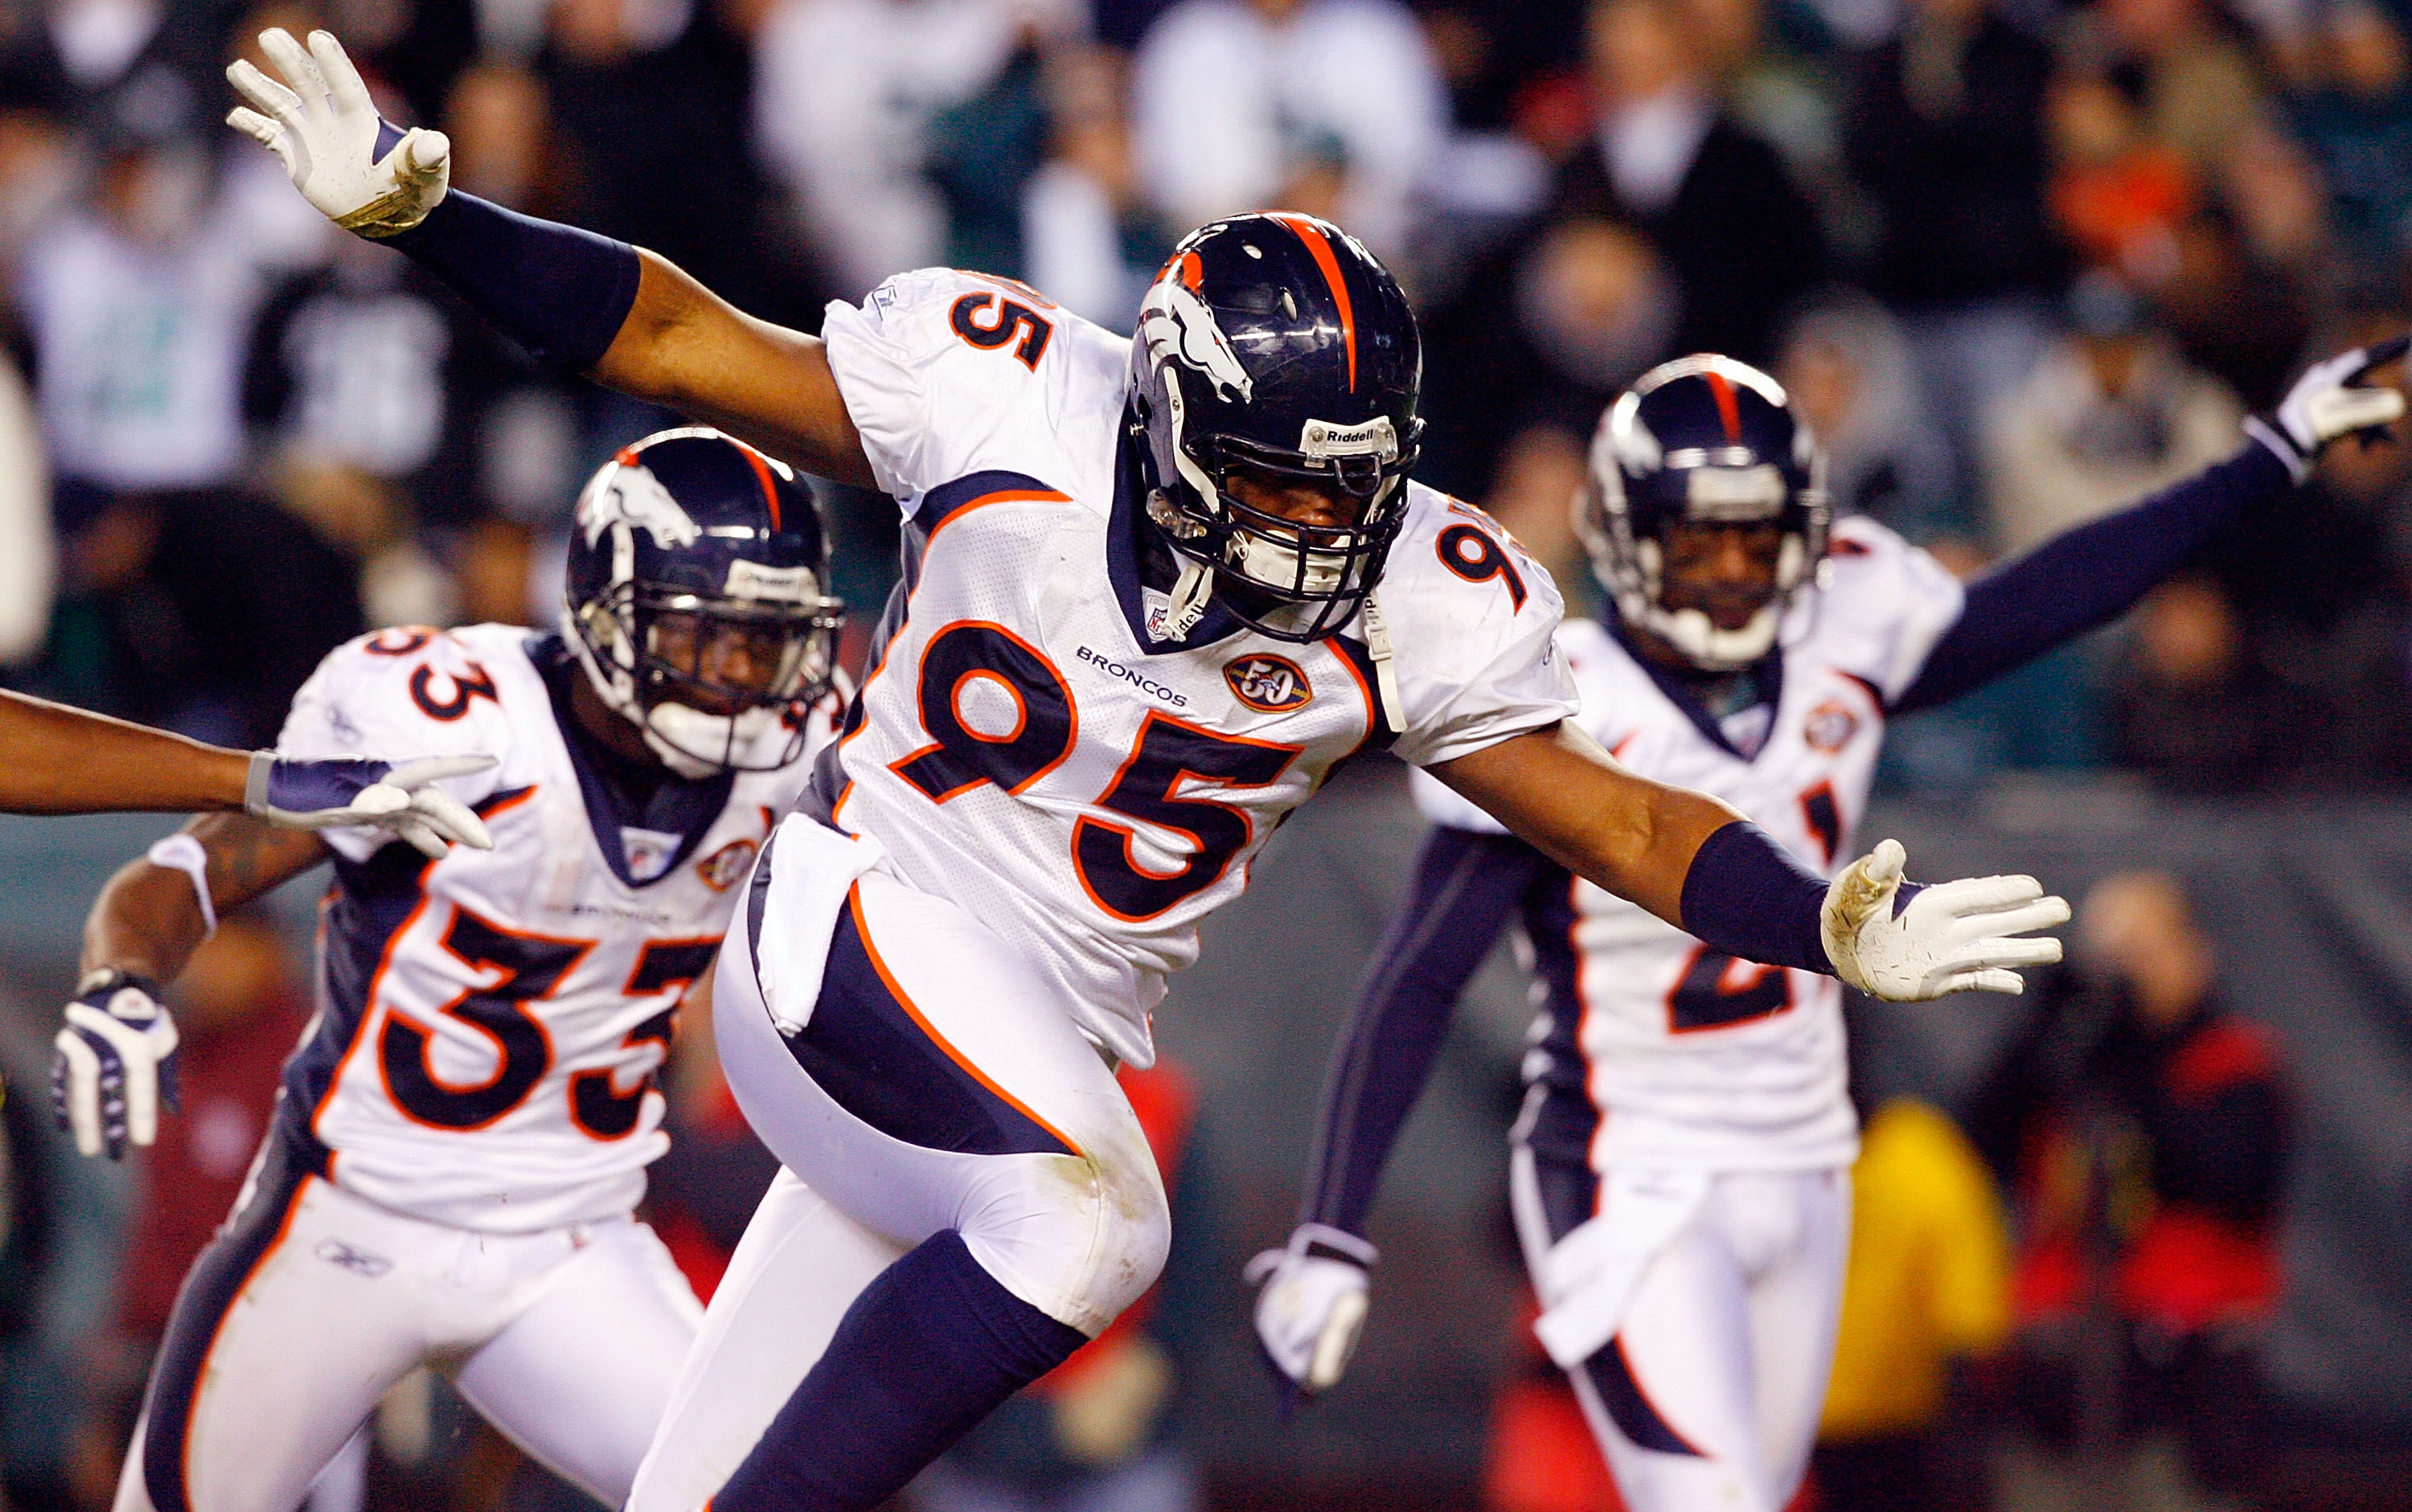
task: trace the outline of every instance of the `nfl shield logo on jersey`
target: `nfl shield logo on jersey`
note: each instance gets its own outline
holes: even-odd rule
[[[1295,663],[1275,654],[1258,653],[1239,658],[1225,666],[1224,674],[1235,697],[1247,707],[1264,712],[1281,712],[1305,705],[1314,695],[1305,674]]]
[[[669,869],[683,839],[680,835],[624,825],[621,829],[625,863],[630,880],[640,885],[658,879]]]

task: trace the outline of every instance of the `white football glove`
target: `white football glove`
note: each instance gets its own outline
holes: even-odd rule
[[[1849,985],[1882,1000],[1919,1001],[1963,991],[2022,991],[2022,978],[2011,968],[2056,962],[2063,957],[2058,938],[2012,938],[2027,932],[2060,925],[2071,917],[2066,901],[2045,893],[2035,878],[2022,875],[1965,879],[1916,888],[1905,904],[1896,903],[1904,885],[1905,848],[1890,838],[1844,871],[1831,885],[1821,912],[1822,941],[1838,976]]]
[[[71,1132],[80,1153],[121,1159],[127,1145],[149,1146],[155,1140],[160,1105],[176,1109],[176,1028],[150,983],[110,968],[88,976],[65,1011],[65,1025],[55,1037],[51,1084],[54,1115],[60,1127]]]
[[[285,758],[267,751],[254,753],[246,788],[245,811],[287,827],[312,829],[358,827],[384,829],[434,859],[446,855],[448,842],[491,850],[493,842],[481,820],[469,807],[434,785],[440,780],[481,772],[497,764],[490,756],[462,756],[421,758],[396,766],[361,757]]]
[[[1308,1224],[1295,1229],[1286,1249],[1263,1251],[1250,1261],[1243,1273],[1250,1284],[1263,1283],[1254,1311],[1255,1327],[1265,1354],[1285,1378],[1309,1396],[1337,1384],[1354,1353],[1369,1306],[1369,1268],[1379,1257],[1376,1248],[1360,1238],[1324,1225]]]
[[[2354,433],[2366,433],[2365,439],[2385,433],[2382,428],[2405,413],[2405,395],[2389,387],[2358,387],[2358,381],[2373,369],[2404,357],[2408,338],[2399,337],[2368,348],[2358,348],[2312,365],[2297,381],[2270,418],[2249,417],[2243,424],[2246,432],[2271,448],[2287,467],[2297,484],[2303,481],[2320,451],[2332,441]]]
[[[381,119],[360,77],[333,35],[313,30],[307,51],[281,27],[260,33],[260,44],[287,81],[281,84],[243,59],[229,65],[226,77],[253,108],[237,107],[227,117],[228,124],[275,151],[302,197],[340,227],[369,238],[389,237],[419,224],[440,202],[449,185],[449,140],[442,133],[419,127],[403,133]]]

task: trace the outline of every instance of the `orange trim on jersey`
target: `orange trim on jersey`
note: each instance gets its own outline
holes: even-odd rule
[[[859,883],[849,888],[848,905],[866,957],[889,992],[928,1038],[978,1082],[1048,1134],[1075,1155],[1086,1158],[1080,1145],[1006,1090],[960,1051],[939,1033],[903,989],[874,943],[863,910]]]
[[[1270,217],[1287,227],[1301,239],[1324,276],[1336,303],[1342,324],[1347,358],[1350,389],[1353,393],[1356,386],[1357,345],[1353,320],[1353,309],[1342,272],[1328,238],[1315,222],[1302,215],[1275,214]]]
[[[517,1003],[518,1011],[537,1030],[545,1048],[545,1074],[557,1064],[553,1043],[542,1018],[527,1009],[529,1004],[544,1001],[583,964],[585,957],[601,942],[547,935],[536,932],[514,930],[471,911],[480,924],[507,937],[579,947],[545,993]],[[418,1017],[397,1008],[389,1008],[385,1018],[407,1023],[423,1036],[419,1055],[429,1083],[448,1094],[469,1094],[493,1087],[510,1066],[507,1048],[489,1030],[470,1020],[458,1020],[493,1042],[496,1053],[496,1068],[483,1081],[455,1085],[437,1075],[429,1053],[437,1037],[434,1030]],[[393,1094],[381,1051],[377,1061],[379,1082],[390,1106],[409,1123],[442,1133],[456,1134],[486,1129],[526,1103],[525,1096],[475,1124],[439,1124],[419,1118]],[[471,986],[435,1011],[434,1018],[445,1019],[472,997],[494,989]],[[444,943],[450,931],[450,925],[437,938],[439,948],[475,972],[480,968]],[[517,972],[507,972],[496,989],[517,979]],[[464,911],[457,903],[451,903],[454,923]],[[532,1094],[542,1080],[541,1074],[528,1091]]]
[[[1354,756],[1375,738],[1381,728],[1381,717],[1375,691],[1352,658],[1345,653],[1335,653],[1335,658],[1348,673],[1363,698],[1367,712],[1365,733],[1347,755]]]
[[[993,504],[1012,502],[1071,502],[1069,496],[1054,490],[1006,490],[980,496],[964,504],[949,513],[934,527],[924,540],[925,564],[927,550],[946,527],[975,510]]]
[[[211,1373],[208,1361],[223,1335],[227,1319],[231,1316],[244,1291],[284,1244],[311,1182],[319,1179],[306,1174],[296,1183],[273,1238],[247,1270],[243,1278],[230,1295],[230,1300],[216,1326],[193,1379],[192,1400],[186,1409],[183,1439],[179,1446],[178,1461],[180,1475],[188,1489],[192,1485],[191,1439],[199,1413],[200,1396]]]
[[[537,793],[541,785],[531,785],[526,788],[503,798],[498,801],[489,800],[482,803],[469,805],[481,819],[489,819],[516,808],[526,802]]]
[[[775,532],[783,529],[781,507],[771,470],[765,459],[752,448],[739,442],[739,448],[751,465],[764,492],[772,528]]]
[[[1710,369],[1703,374],[1711,388],[1728,442],[1734,445],[1740,442],[1740,419],[1736,396],[1729,381],[1722,373]]]
[[[419,880],[421,898],[386,942],[377,967],[370,978],[352,1035],[310,1117],[309,1125],[313,1138],[331,1150],[329,1175],[332,1173],[334,1153],[319,1131],[320,1121],[344,1080],[351,1060],[368,1037],[367,1027],[375,1017],[379,992],[400,941],[417,925],[432,899],[425,891],[429,876],[437,860],[432,859],[421,871]]]

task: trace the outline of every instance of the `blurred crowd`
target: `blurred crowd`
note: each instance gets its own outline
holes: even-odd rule
[[[276,160],[224,128],[222,67],[269,24],[334,29],[366,67],[387,116],[448,131],[459,187],[658,249],[752,312],[806,328],[892,271],[942,261],[1022,277],[1077,312],[1120,329],[1176,234],[1216,213],[1275,204],[1332,216],[1395,266],[1427,330],[1427,480],[1491,506],[1581,594],[1588,581],[1564,518],[1594,419],[1616,389],[1663,357],[1715,348],[1772,368],[1796,393],[1829,449],[1838,506],[1880,517],[1968,573],[2223,456],[2307,356],[2402,328],[2412,229],[2412,15],[2368,0],[0,0],[0,662],[10,683],[235,742],[265,741],[316,657],[364,625],[552,618],[558,537],[584,471],[667,418],[529,362],[400,257],[331,231],[285,184]],[[1954,792],[2006,768],[2125,767],[2180,792],[2389,786],[2412,781],[2406,624],[2412,447],[2341,448],[2303,496],[2244,531],[2129,621],[1968,704],[1905,723],[1888,761],[1895,787]],[[876,602],[894,525],[878,501],[833,492],[846,591]]]

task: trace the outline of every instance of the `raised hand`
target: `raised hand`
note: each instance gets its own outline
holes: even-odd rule
[[[1963,991],[2022,991],[2023,981],[2014,968],[2057,962],[2063,955],[2058,938],[2017,938],[2032,931],[2057,926],[2071,917],[2067,903],[2027,876],[1991,876],[1920,887],[1904,882],[1905,850],[1889,838],[1837,876],[1830,887],[1821,915],[1822,940],[1839,976],[1848,984],[1881,999],[1916,1002]]]
[[[443,198],[449,185],[449,139],[426,127],[402,132],[381,120],[360,74],[331,33],[313,31],[306,50],[281,27],[261,32],[260,44],[286,80],[280,83],[243,59],[228,66],[228,80],[250,105],[231,110],[227,122],[276,153],[302,197],[341,228],[373,239],[391,236],[419,224]]]
[[[2371,371],[2403,358],[2412,338],[2400,336],[2367,348],[2357,348],[2314,364],[2298,380],[2271,416],[2246,418],[2243,428],[2279,456],[2299,484],[2304,479],[2322,448],[2346,434],[2361,433],[2366,442],[2387,434],[2385,427],[2405,413],[2405,396],[2393,388],[2361,386],[2360,381]]]

